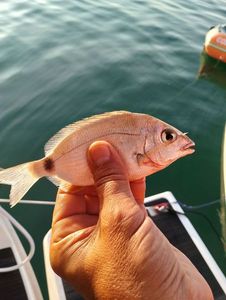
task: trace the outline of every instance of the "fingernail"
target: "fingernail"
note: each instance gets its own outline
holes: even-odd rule
[[[98,166],[106,162],[110,159],[111,153],[109,148],[108,145],[101,143],[95,142],[97,143],[93,143],[89,148],[89,155],[93,163]]]

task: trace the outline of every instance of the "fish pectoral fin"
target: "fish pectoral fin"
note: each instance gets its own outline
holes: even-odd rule
[[[143,165],[149,162],[149,161],[148,157],[144,154],[138,153],[137,156],[137,161],[139,166]]]

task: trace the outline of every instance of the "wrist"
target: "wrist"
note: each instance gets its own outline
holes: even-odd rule
[[[131,271],[129,273],[122,268],[119,273],[118,267],[116,270],[113,266],[106,264],[104,269],[97,272],[93,278],[92,286],[93,294],[93,298],[86,298],[90,300],[92,299],[105,300],[122,300],[120,299],[127,300],[146,300],[146,299],[150,300],[150,294],[147,298],[144,294],[145,290],[142,281],[136,278],[136,272]]]

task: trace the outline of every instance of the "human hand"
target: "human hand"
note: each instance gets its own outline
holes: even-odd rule
[[[59,190],[53,217],[50,256],[52,266],[55,272],[67,280],[87,299],[117,299],[134,300],[141,299],[164,300],[168,299],[193,300],[212,300],[213,297],[209,287],[203,278],[188,259],[178,250],[172,246],[147,215],[143,203],[145,191],[145,180],[142,179],[129,184],[123,163],[114,148],[105,142],[97,142],[91,145],[88,155],[90,167],[94,177],[95,187],[70,187],[67,192]]]

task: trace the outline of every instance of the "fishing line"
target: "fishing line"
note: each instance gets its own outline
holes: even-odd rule
[[[198,209],[205,208],[210,206],[216,204],[220,203],[220,199],[218,199],[216,200],[202,204],[198,205],[188,205],[180,201],[176,201],[184,208],[193,210]],[[175,201],[174,203],[176,203]]]
[[[184,93],[184,91],[191,87],[198,81],[196,77],[195,79],[191,80],[193,81],[187,84],[180,90],[179,90],[177,94],[168,100],[170,102],[176,99]]]
[[[187,209],[186,211],[185,209],[185,212],[190,213],[196,214],[204,218],[208,223],[212,229],[216,236],[220,242],[221,246],[222,244],[222,239],[218,232],[216,228],[211,221],[208,216],[201,212],[196,211]],[[170,211],[177,214],[186,215],[185,213],[181,212],[176,210],[171,207],[169,207],[169,211]]]
[[[179,203],[182,208],[183,206],[183,208],[192,210],[204,208],[208,207],[215,204],[220,203],[220,200],[218,199],[216,200],[202,204],[198,205],[188,205],[182,202],[177,200],[178,201],[171,202],[171,204],[175,204]],[[145,202],[144,205],[147,206],[152,205],[152,201],[147,201],[149,202]],[[0,201],[1,203],[1,199]]]
[[[218,64],[222,61],[220,60],[218,60],[214,66],[214,68],[217,68]]]
[[[188,205],[180,201],[174,202],[171,203],[179,203],[182,207],[193,210],[198,209],[205,208],[215,204],[220,203],[220,200],[214,200],[214,201],[206,203],[199,205],[191,206],[193,205]],[[48,205],[53,206],[55,205],[55,201],[51,201],[35,200],[19,200],[21,201],[17,204],[23,204],[40,205]],[[6,204],[4,203],[10,203],[10,200],[8,199],[0,199],[0,203]],[[151,204],[151,202],[147,202],[146,201],[145,206]]]
[[[23,261],[16,265],[4,268],[0,268],[0,273],[8,272],[16,270],[20,268],[24,265],[29,261],[30,261],[34,254],[35,250],[35,244],[33,239],[31,236],[22,225],[13,218],[13,217],[0,207],[0,214],[1,214],[10,220],[11,223],[25,236],[28,241],[30,245],[30,251],[26,258]],[[215,227],[209,218],[203,213],[194,210],[205,208],[215,204],[220,203],[219,199],[206,203],[199,205],[194,206],[185,204],[184,203],[179,201],[173,202],[174,203],[179,203],[184,209],[186,213],[191,213],[196,214],[204,218],[206,221],[210,226],[218,239],[222,246],[222,240]],[[22,200],[21,199],[20,204],[43,205],[48,205],[52,206],[55,205],[55,201],[51,201],[29,200]],[[168,210],[173,213],[176,214],[186,215],[185,213],[178,211],[177,211],[171,207],[168,207]],[[9,203],[9,199],[0,199],[0,203]],[[147,207],[153,203],[151,202],[146,202],[145,205]]]
[[[204,218],[206,221],[210,226],[222,246],[222,239],[216,228],[213,224],[212,222],[207,215],[201,212],[195,211],[196,209],[200,209],[208,207],[217,203],[220,203],[220,200],[217,199],[208,203],[203,204],[194,206],[188,205],[185,204],[179,201],[178,200],[170,203],[166,202],[169,204],[180,204],[183,208],[186,213],[191,213],[196,214]],[[168,204],[165,208],[164,206],[162,210],[158,209],[158,212],[163,213],[169,211],[175,214],[186,215],[184,212],[181,212],[176,210],[172,207],[169,205]],[[145,207],[150,207],[148,206],[152,205],[152,201],[150,201],[145,203]]]
[[[213,205],[218,204],[222,201],[219,199],[216,200],[206,203],[202,204],[193,206],[192,205],[188,205],[180,201],[177,201],[183,208],[187,213],[191,213],[196,214],[203,217],[209,224],[215,234],[220,242],[222,243],[222,239],[217,230],[208,216],[201,212],[196,211],[194,210],[206,208]],[[181,213],[179,212],[178,212],[176,213]],[[182,212],[181,214],[183,214]]]

